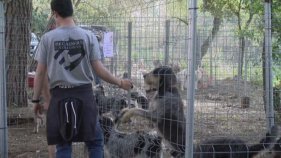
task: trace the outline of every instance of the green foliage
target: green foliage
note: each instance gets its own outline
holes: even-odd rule
[[[273,69],[273,78],[274,76],[273,85],[274,87],[279,85],[281,82],[281,72],[280,67],[278,67],[274,66]]]
[[[51,12],[49,8],[50,7],[49,5],[50,1],[48,0],[33,0],[33,4],[32,21],[32,32],[36,32],[34,33],[41,35],[44,31],[47,28],[45,28],[48,22],[48,16],[49,16]]]
[[[169,16],[172,17],[180,18],[182,22],[186,22],[184,21],[187,20],[188,10],[188,4],[187,6],[188,1],[186,0],[175,0],[172,2],[167,4],[167,11]],[[185,18],[187,19],[182,19]]]
[[[272,29],[273,33],[275,33],[276,37],[277,35],[280,43],[281,41],[280,42],[281,35],[281,31],[280,27],[281,21],[281,1],[279,0],[274,0],[272,6]]]
[[[110,16],[109,9],[103,6],[98,6],[97,4],[90,1],[85,1],[84,3],[80,3],[80,5],[76,8],[75,12],[75,16],[78,21],[85,21],[90,20],[92,22],[93,20],[96,24],[97,23],[102,20],[103,22],[104,20],[104,19]]]
[[[254,31],[248,29],[253,19],[258,18],[256,15],[262,15],[263,13],[263,2],[261,1],[249,0],[246,1],[242,0],[203,0],[200,4],[200,9],[204,12],[208,12],[214,17],[222,18],[229,21],[236,19],[238,20],[236,33],[237,32],[238,37],[253,37],[255,36],[251,33]]]
[[[273,38],[272,36],[273,41],[273,45],[272,49],[273,53],[272,52],[273,66],[273,70],[274,78],[273,82],[274,86],[279,85],[281,82],[281,28],[280,30],[281,22],[281,1],[279,0],[273,0],[272,7],[272,32]]]
[[[225,11],[226,5],[226,0],[204,0],[199,3],[200,9],[200,10],[204,12],[208,12],[211,13],[212,16],[217,17],[221,17],[225,15],[226,15],[226,9]]]
[[[258,68],[256,67],[251,70],[253,73],[251,75],[251,83],[255,85],[262,86],[263,84],[263,79],[262,75],[263,77],[263,73],[262,70],[263,72],[262,68]]]
[[[110,3],[110,0],[97,1],[83,0],[85,1],[73,0],[73,4],[75,8],[74,12],[75,18],[78,22],[84,22],[86,21],[98,23],[101,21],[104,23],[107,23],[105,19],[110,16],[114,14],[114,10],[112,10],[110,5],[105,5]],[[43,33],[48,22],[48,16],[49,18],[51,12],[50,7],[50,0],[33,0],[33,12],[32,17],[33,15],[32,24],[32,30],[38,34],[42,34]]]
[[[45,29],[46,23],[47,25],[47,20],[46,20],[48,17],[48,15],[43,13],[44,12],[39,12],[37,9],[33,11],[32,16],[32,32],[34,32],[38,34],[41,34]]]
[[[115,24],[110,21],[113,17],[120,18],[120,21],[129,20],[133,15],[129,14],[123,19],[119,15],[132,12],[135,9],[141,9],[142,13],[147,13],[147,15],[174,17],[183,22],[187,23],[188,7],[188,1],[184,0],[174,0],[165,3],[161,1],[155,1],[145,4],[145,1],[136,0],[132,1],[128,0],[122,0],[114,3],[112,0],[100,0],[96,1],[86,0],[81,0],[75,7],[75,17],[78,22],[90,22],[86,24],[102,24],[111,27],[115,27],[111,25],[117,25],[121,28],[120,24]],[[236,20],[240,17],[241,26],[240,30],[236,25],[236,35],[239,37],[247,37],[255,45],[259,44],[263,41],[264,25],[264,1],[252,0],[201,0],[199,3],[199,9],[207,14],[217,17],[223,18],[224,22]],[[281,74],[281,57],[280,53],[281,43],[281,0],[273,0],[272,11],[272,18],[273,52],[272,56],[273,60],[273,64],[274,84],[279,83]],[[51,0],[33,0],[33,12],[32,31],[40,34],[43,32],[47,23],[48,17],[51,13],[49,4]],[[162,61],[164,58],[164,53],[152,53],[147,50],[141,50],[143,51],[131,53],[133,58],[158,58]],[[257,84],[262,83],[262,69],[255,69],[256,80]],[[166,7],[165,15],[161,15],[157,10],[157,7]],[[185,59],[180,65],[187,65]],[[123,46],[127,43],[120,43],[123,41],[119,41],[119,44]],[[149,8],[148,11],[144,11],[144,7]],[[78,2],[78,0],[73,0],[74,2]],[[219,73],[226,73],[223,71]]]

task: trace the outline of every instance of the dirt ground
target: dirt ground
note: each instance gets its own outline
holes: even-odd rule
[[[262,93],[262,88],[246,83],[241,82],[239,88],[236,80],[223,80],[221,81],[217,81],[207,88],[198,90],[196,91],[194,121],[194,132],[195,143],[208,137],[230,136],[234,137],[238,137],[249,143],[255,143],[266,134],[266,123],[263,104]],[[34,128],[32,111],[30,107],[25,108],[11,108],[8,110],[10,119],[8,132],[9,138],[8,142],[9,144],[9,158],[47,158],[47,149],[45,133],[45,129],[41,128],[38,134],[33,133]],[[147,129],[151,128],[150,124],[142,119],[136,118],[136,121],[143,122],[135,126],[133,125],[123,125],[123,128],[128,128],[125,130]],[[84,157],[84,150],[82,144],[75,144],[73,151],[75,158]],[[240,97],[247,96],[250,98],[250,103],[249,107],[241,107],[240,101]],[[186,93],[182,92],[182,98],[186,98]]]

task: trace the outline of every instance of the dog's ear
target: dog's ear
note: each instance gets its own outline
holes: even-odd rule
[[[170,86],[173,87],[177,85],[177,79],[174,73],[170,75],[170,80],[169,78],[170,84]]]

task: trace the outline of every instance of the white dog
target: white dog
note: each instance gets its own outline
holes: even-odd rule
[[[195,72],[195,89],[209,88],[207,87],[211,84],[211,80],[209,76],[206,71],[202,68],[198,68]],[[186,68],[176,74],[180,90],[184,91],[185,90],[187,89],[188,74],[188,69]]]
[[[39,128],[45,128],[46,126],[46,114],[43,109],[43,106],[39,107],[42,108],[38,111],[41,111],[37,114],[34,114],[34,133],[38,133],[39,132]]]

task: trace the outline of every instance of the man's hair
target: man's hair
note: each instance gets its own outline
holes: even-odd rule
[[[55,11],[63,18],[69,17],[73,15],[73,8],[72,1],[70,0],[52,0],[50,6],[51,4],[51,10],[54,11]]]

